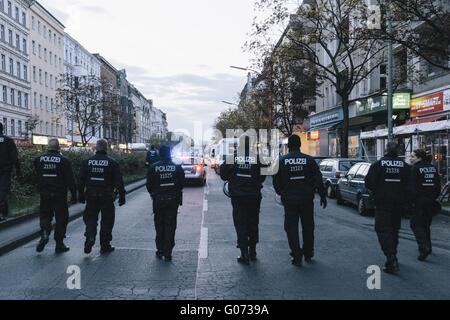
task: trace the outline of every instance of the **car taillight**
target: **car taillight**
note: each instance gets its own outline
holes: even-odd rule
[[[338,177],[338,180],[341,176],[341,173],[337,171],[335,175],[337,179]]]

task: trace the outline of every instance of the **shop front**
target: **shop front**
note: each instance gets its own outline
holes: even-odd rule
[[[310,126],[306,138],[309,143],[310,154],[315,156],[330,157],[334,157],[338,156],[339,148],[335,149],[338,145],[336,137],[337,137],[336,130],[342,122],[344,118],[342,106],[310,116]],[[330,146],[334,140],[334,147]]]

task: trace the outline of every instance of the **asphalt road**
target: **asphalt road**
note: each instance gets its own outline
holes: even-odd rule
[[[239,252],[236,248],[236,237],[232,221],[230,200],[222,194],[222,183],[215,174],[210,172],[207,187],[189,187],[185,189],[183,206],[180,210],[173,262],[169,263],[156,259],[155,254],[153,218],[151,199],[144,188],[128,196],[126,207],[118,208],[113,242],[117,251],[105,256],[100,256],[98,244],[90,255],[83,254],[84,236],[84,225],[81,219],[69,224],[67,244],[72,248],[69,253],[56,256],[53,251],[55,242],[50,243],[42,254],[35,253],[36,242],[30,243],[0,257],[0,299],[450,299],[450,219],[444,216],[436,218],[433,227],[434,252],[427,263],[417,262],[417,248],[407,220],[403,221],[399,250],[400,274],[396,276],[381,273],[381,290],[369,290],[367,286],[367,267],[374,265],[383,266],[384,260],[373,227],[373,217],[361,217],[351,206],[337,206],[334,200],[330,200],[328,209],[323,210],[316,205],[316,256],[313,264],[305,264],[301,268],[295,267],[290,263],[289,251],[283,227],[283,209],[275,201],[269,178],[263,191],[263,201],[260,222],[260,243],[258,247],[258,261],[249,266],[240,265],[236,261]],[[77,266],[80,271],[81,289],[69,289],[67,283],[72,274],[67,272],[70,266]]]

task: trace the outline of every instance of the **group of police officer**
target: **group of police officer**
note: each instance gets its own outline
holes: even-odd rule
[[[54,236],[56,242],[55,253],[70,251],[64,242],[69,217],[67,195],[69,190],[71,194],[70,203],[87,203],[83,218],[86,225],[84,252],[89,255],[95,243],[100,211],[102,215],[100,234],[101,254],[108,253],[115,249],[111,244],[115,215],[114,201],[119,194],[119,207],[125,204],[125,189],[119,164],[107,154],[108,144],[104,139],[97,142],[95,155],[83,161],[79,176],[77,189],[70,161],[60,153],[60,147],[57,139],[51,139],[46,153],[35,159],[34,164],[38,179],[41,199],[40,210],[41,238],[36,249],[41,253],[49,241],[54,216],[56,221]],[[394,273],[399,271],[397,252],[402,213],[407,209],[412,209],[411,227],[419,244],[419,261],[425,261],[432,252],[430,229],[432,219],[441,209],[437,199],[441,190],[439,175],[425,151],[416,149],[411,156],[412,167],[400,158],[397,144],[389,141],[385,156],[371,166],[365,179],[366,187],[371,191],[375,205],[375,229],[382,249],[386,257],[385,272]],[[284,228],[286,232],[293,264],[300,267],[303,259],[310,264],[314,255],[314,198],[317,190],[320,197],[320,205],[325,209],[327,205],[326,193],[318,165],[311,156],[301,153],[301,140],[296,134],[288,138],[289,152],[278,159],[273,180],[274,191],[280,196],[285,212]],[[247,265],[258,258],[256,248],[259,241],[259,218],[263,184],[266,178],[257,150],[251,147],[249,137],[242,136],[239,144],[244,153],[235,153],[231,160],[222,164],[220,170],[221,179],[227,181],[233,210],[233,220],[237,235],[237,245],[241,252],[238,262]],[[182,204],[184,177],[184,172],[181,165],[176,165],[172,160],[169,147],[161,146],[158,153],[153,146],[147,156],[147,189],[153,200],[154,221],[156,232],[156,257],[171,262],[177,224],[178,207]],[[20,168],[16,147],[13,140],[3,135],[3,127],[0,123],[0,214],[5,217],[8,209],[7,196],[10,191],[11,173],[14,166],[20,175]],[[299,221],[302,225],[303,247],[300,243]]]
[[[430,229],[433,216],[440,212],[441,208],[437,200],[441,190],[441,186],[437,169],[431,163],[430,157],[422,150],[415,150],[411,157],[412,167],[399,157],[398,144],[389,141],[385,156],[371,166],[365,180],[367,188],[371,191],[375,205],[375,229],[382,249],[386,257],[386,263],[383,270],[388,273],[395,273],[399,271],[397,256],[397,250],[402,214],[408,209],[412,209],[411,227],[416,237],[419,249],[419,260],[424,262],[432,252]],[[285,212],[284,226],[287,236],[293,265],[301,266],[303,258],[310,264],[314,255],[314,197],[317,190],[320,197],[320,205],[325,209],[327,205],[326,193],[322,179],[322,175],[314,158],[300,152],[301,140],[296,134],[288,138],[289,152],[276,162],[277,167],[273,176],[273,187],[281,199]],[[244,156],[236,154],[233,161],[222,164],[220,170],[222,180],[227,181],[233,210],[233,217],[241,255],[236,261],[249,265],[251,260],[256,260],[256,245],[259,240],[258,224],[261,199],[261,191],[265,177],[261,175],[261,166],[257,156],[246,148]],[[300,220],[302,225],[303,246],[300,245],[299,228]],[[240,144],[247,144],[249,140],[241,139]]]

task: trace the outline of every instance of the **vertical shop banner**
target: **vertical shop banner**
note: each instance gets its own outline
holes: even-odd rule
[[[444,111],[444,92],[440,92],[436,93],[417,98],[411,100],[411,117],[417,117],[421,116],[440,112]]]

